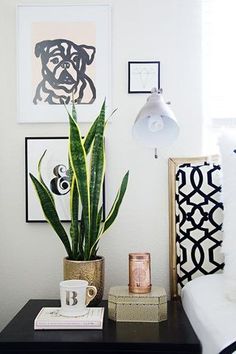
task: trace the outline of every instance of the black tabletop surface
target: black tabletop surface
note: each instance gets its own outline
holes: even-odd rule
[[[168,302],[168,320],[157,323],[141,323],[115,322],[108,319],[107,301],[103,301],[100,305],[105,307],[105,313],[103,330],[34,330],[33,325],[34,319],[42,307],[59,307],[61,303],[57,300],[30,300],[5,328],[0,334],[0,354],[11,353],[87,353],[175,353],[201,353],[200,343],[191,326],[186,315],[183,310],[181,303],[174,301]]]

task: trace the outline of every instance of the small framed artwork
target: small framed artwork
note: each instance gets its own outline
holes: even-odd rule
[[[69,198],[70,186],[68,166],[68,137],[25,137],[25,170],[26,192],[26,222],[46,222],[45,217],[42,211],[40,203],[32,182],[29,175],[30,172],[36,177],[38,177],[38,162],[45,150],[46,150],[46,154],[45,154],[41,164],[41,173],[45,183],[53,195],[58,213],[61,221],[70,221],[70,203]],[[105,184],[104,182],[101,199],[101,205],[103,205],[103,220],[105,220]]]
[[[33,5],[23,4],[17,6],[17,118],[19,123],[39,123],[68,122],[68,117],[64,105],[70,104],[74,100],[76,104],[80,122],[93,121],[99,112],[105,97],[108,115],[111,104],[111,54],[110,15],[111,9],[109,5]]]
[[[151,93],[152,88],[160,89],[160,61],[133,61],[128,63],[128,93]]]

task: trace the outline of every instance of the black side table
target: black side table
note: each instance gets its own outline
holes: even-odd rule
[[[68,354],[76,353],[85,354],[105,353],[119,354],[123,353],[128,354],[154,353],[165,354],[175,353],[188,354],[192,353],[201,354],[201,345],[190,324],[188,319],[183,310],[180,302],[168,302],[168,320],[160,323],[138,323],[114,322],[108,319],[107,314],[107,301],[103,301],[101,305],[105,307],[105,314],[103,330],[45,330],[34,331],[33,324],[34,319],[42,307],[60,307],[59,300],[30,300],[19,312],[0,334],[0,354],[27,354],[52,353],[57,354],[61,353]]]

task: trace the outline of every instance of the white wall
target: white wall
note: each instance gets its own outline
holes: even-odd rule
[[[106,259],[105,296],[110,286],[128,283],[128,253],[135,251],[150,251],[152,259],[152,284],[164,286],[169,292],[168,257],[168,212],[167,157],[172,156],[188,156],[201,154],[201,129],[202,125],[201,98],[201,43],[200,12],[201,0],[108,0],[107,3],[112,4],[112,93],[114,106],[119,109],[113,122],[108,128],[106,137],[107,157],[106,191],[108,208],[112,201],[124,172],[130,168],[130,179],[127,193],[119,216],[116,222],[101,242],[100,252]],[[0,133],[1,167],[0,202],[1,207],[0,258],[0,327],[3,327],[29,298],[58,298],[58,284],[62,277],[62,259],[65,254],[63,247],[47,224],[25,224],[24,145],[24,136],[63,136],[67,134],[67,124],[16,124],[16,65],[15,8],[18,2],[14,0],[1,0],[0,23],[1,53],[0,60],[1,76],[0,93],[1,101],[0,112],[1,126]],[[127,94],[127,62],[136,60],[161,60],[161,82],[166,100],[170,100],[179,122],[181,131],[179,138],[158,160],[154,160],[154,152],[140,147],[132,140],[131,129],[136,115],[146,99],[146,95]],[[32,0],[28,3],[48,3],[48,0]],[[65,0],[51,0],[51,3],[66,3]],[[93,3],[104,3],[104,0],[93,0]],[[70,3],[81,3],[73,0]]]

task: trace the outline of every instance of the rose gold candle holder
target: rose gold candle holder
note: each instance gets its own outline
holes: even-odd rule
[[[129,291],[133,293],[137,293],[141,294],[148,293],[151,291],[151,280],[150,259],[150,253],[130,253],[129,256]]]

